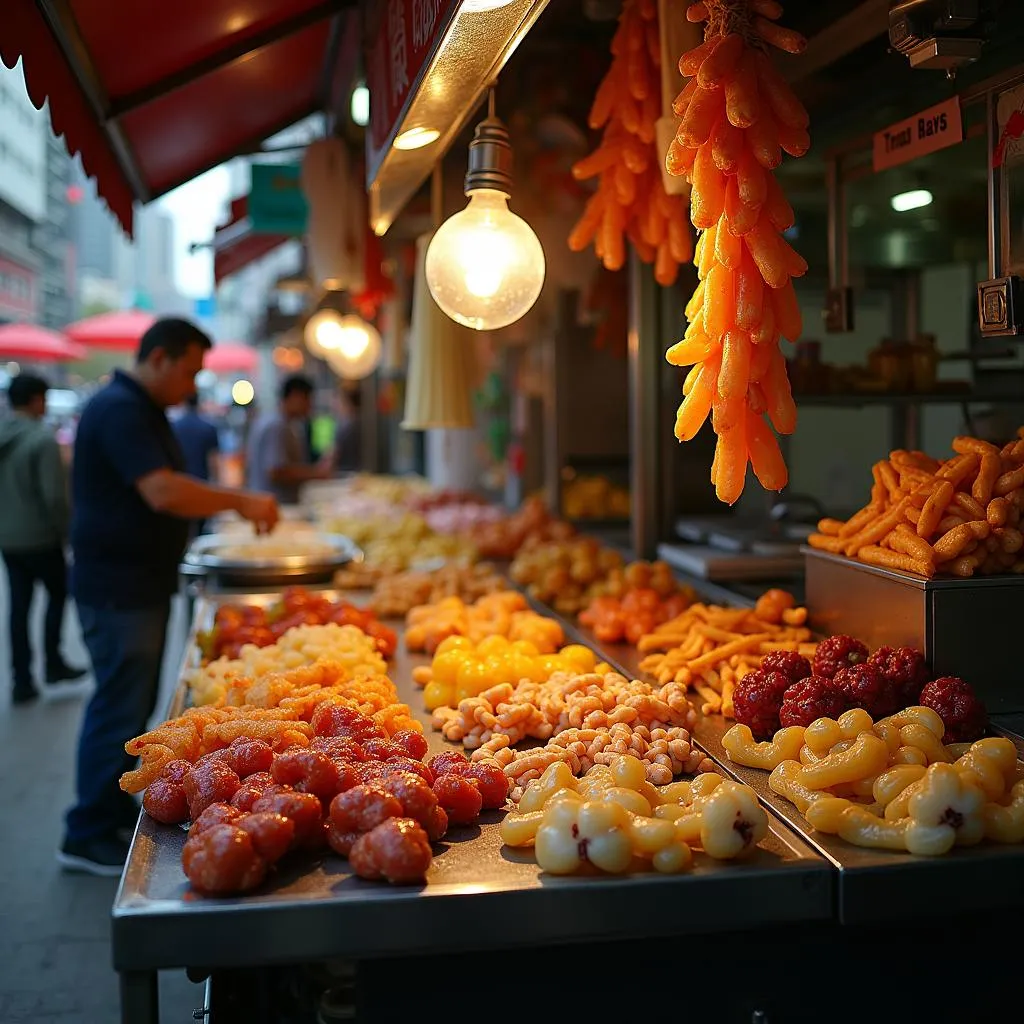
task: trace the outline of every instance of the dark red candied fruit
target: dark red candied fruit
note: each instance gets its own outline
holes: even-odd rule
[[[933,710],[942,718],[945,728],[944,743],[971,742],[983,737],[987,723],[987,713],[984,705],[978,698],[969,684],[959,677],[945,676],[925,684],[920,692],[920,704]]]
[[[911,647],[901,647],[897,649],[884,645],[873,653],[867,663],[876,668],[895,691],[900,709],[918,704],[922,687],[930,680],[930,673],[923,653]]]
[[[435,777],[443,775],[454,770],[459,767],[468,765],[469,761],[461,751],[447,750],[432,757],[427,763]]]
[[[778,672],[785,676],[792,684],[812,675],[811,665],[807,658],[794,651],[780,650],[770,652],[764,655],[761,662],[760,669],[764,672]]]
[[[338,855],[347,858],[353,845],[364,833],[360,831],[339,829],[332,821],[327,821],[326,826],[327,845]]]
[[[366,785],[360,785],[336,796],[330,804],[330,819],[335,828],[341,832],[366,832],[391,817],[397,817],[403,814],[402,802],[395,796],[379,788]]]
[[[777,672],[765,673],[759,669],[749,673],[736,683],[733,696],[735,717],[737,722],[748,725],[756,739],[770,739],[779,728],[779,713],[785,691],[791,684],[788,678]]]
[[[319,799],[311,794],[283,790],[274,792],[267,792],[252,804],[252,813],[279,813],[293,821],[295,827],[294,846],[299,847],[319,847],[326,839],[322,826],[322,807]]]
[[[450,824],[468,824],[476,820],[482,808],[482,796],[478,787],[472,780],[450,773],[436,779],[433,788],[438,804],[446,811]]]
[[[416,760],[422,760],[428,751],[428,742],[422,733],[410,730],[402,730],[395,733],[392,737],[392,742],[402,747],[408,756]]]
[[[898,709],[898,695],[896,691],[875,667],[866,663],[860,663],[839,670],[832,681],[834,686],[844,697],[849,708],[858,707],[867,711],[876,720],[892,713]]]
[[[311,793],[323,800],[329,801],[341,789],[338,768],[327,754],[309,750],[296,750],[280,754],[274,759],[271,774],[278,783],[292,785],[298,792]]]
[[[866,662],[868,658],[868,649],[863,643],[849,636],[840,634],[826,638],[818,643],[813,662],[813,674],[831,679],[842,669]]]
[[[834,687],[832,681],[818,676],[811,675],[791,685],[785,693],[779,716],[781,727],[796,726],[807,726],[816,719],[824,717],[835,719],[846,710],[846,701],[842,693]]]
[[[268,812],[241,815],[234,823],[250,836],[255,851],[269,864],[274,864],[286,854],[294,842],[295,830],[294,822],[280,814]]]
[[[507,798],[509,787],[509,780],[498,764],[483,762],[471,762],[469,766],[455,773],[474,782],[480,791],[484,809],[497,809],[503,807]]]
[[[446,811],[439,805],[434,807],[427,816],[427,820],[421,823],[431,842],[439,841],[445,834],[448,828],[448,817]]]
[[[189,804],[190,817],[194,821],[210,804],[229,801],[241,785],[238,775],[226,764],[219,760],[213,760],[201,765],[197,765],[185,775],[182,785]]]
[[[363,878],[374,880],[383,878],[394,884],[412,883],[423,879],[431,863],[432,853],[428,836],[417,822],[409,818],[391,818],[359,838],[353,846],[349,854],[350,863],[355,873]]]
[[[351,739],[360,744],[374,738],[387,739],[384,730],[371,719],[352,709],[340,705],[323,702],[316,708],[310,722],[315,736],[339,736]]]
[[[219,802],[210,805],[193,821],[189,829],[189,835],[198,835],[215,825],[226,824],[235,824],[244,813],[229,803]]]
[[[188,801],[182,784],[158,777],[146,788],[143,798],[143,807],[149,816],[159,822],[166,824],[179,824],[188,820],[190,815]]]
[[[359,762],[366,760],[366,756],[361,746],[353,740],[342,736],[315,736],[310,743],[309,749],[324,753],[336,761],[342,760],[346,761]]]
[[[407,756],[405,748],[387,739],[373,738],[362,744],[363,750],[367,759],[374,759],[385,761],[394,756]]]

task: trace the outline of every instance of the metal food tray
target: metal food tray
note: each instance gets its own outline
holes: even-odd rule
[[[826,861],[783,823],[772,819],[769,834],[753,857],[740,863],[718,862],[697,853],[693,870],[677,876],[654,875],[555,877],[541,873],[530,852],[503,848],[499,833],[500,812],[489,812],[478,825],[452,829],[437,851],[425,885],[401,888],[357,879],[347,869],[347,862],[333,855],[292,862],[258,893],[233,899],[201,898],[191,892],[179,864],[185,832],[142,817],[112,911],[113,962],[117,971],[133,973],[193,965],[225,967],[320,960],[332,957],[370,958],[661,935],[699,934],[766,927],[781,923],[824,922],[833,919],[833,873]],[[412,669],[428,659],[406,654],[402,644],[390,670],[400,694],[424,725],[432,753],[453,748],[430,728],[418,688],[412,682]],[[203,597],[195,606],[194,629],[210,624],[217,602]],[[267,602],[269,594],[233,599]],[[182,685],[175,706],[185,702]]]
[[[754,789],[762,803],[838,869],[837,906],[840,921],[845,924],[863,924],[911,918],[948,917],[952,910],[947,895],[955,894],[956,911],[966,913],[1024,906],[1024,846],[985,844],[971,848],[958,848],[943,857],[928,858],[897,852],[861,848],[811,828],[795,806],[769,789],[769,772],[734,764],[727,756],[720,740],[732,723],[719,715],[704,715],[698,710],[698,722],[692,734],[696,742],[726,773]],[[632,646],[600,644],[590,630],[560,619],[568,635],[597,651],[614,668],[631,678],[646,678],[638,669],[642,658]],[[1010,735],[1019,744],[1021,738]]]
[[[311,537],[330,546],[333,552],[313,555],[298,554],[259,559],[241,559],[218,555],[217,550],[227,545],[240,543],[236,539],[214,534],[197,538],[185,554],[180,570],[183,575],[203,578],[216,588],[261,587],[274,587],[292,583],[312,583],[329,581],[337,569],[363,558],[362,550],[348,537],[338,534],[314,533]]]

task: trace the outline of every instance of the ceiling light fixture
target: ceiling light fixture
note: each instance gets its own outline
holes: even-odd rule
[[[407,130],[396,137],[393,144],[394,148],[403,151],[410,151],[419,149],[431,144],[439,138],[440,132],[435,129],[420,127],[415,127]]]
[[[510,211],[512,151],[506,127],[494,114],[494,97],[492,89],[488,117],[477,126],[469,153],[469,167],[465,181],[465,193],[470,199],[468,206],[445,221],[431,238],[425,261],[425,274],[429,289],[438,306],[452,319],[476,330],[495,330],[519,320],[536,303],[545,279],[545,258],[541,243],[527,222]]]
[[[904,212],[930,205],[933,201],[933,194],[928,189],[915,189],[894,195],[891,199],[891,208],[897,212]]]
[[[515,0],[463,0],[460,9],[460,13],[484,13],[499,9],[509,5]]]

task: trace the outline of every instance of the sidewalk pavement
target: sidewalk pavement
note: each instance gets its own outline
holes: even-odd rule
[[[61,872],[53,859],[62,836],[62,814],[73,798],[77,732],[92,683],[66,684],[32,705],[13,708],[10,703],[10,673],[6,577],[0,589],[0,792],[0,1024],[119,1024],[118,978],[111,966],[109,913],[117,885],[117,880]],[[192,1010],[203,1005],[203,987],[191,984],[182,971],[160,973],[162,1024],[192,1021]],[[174,609],[158,714],[162,712],[174,683],[184,635],[183,610]],[[69,604],[65,628],[65,652],[71,664],[88,664],[74,608]],[[41,651],[43,593],[37,593],[33,634]]]

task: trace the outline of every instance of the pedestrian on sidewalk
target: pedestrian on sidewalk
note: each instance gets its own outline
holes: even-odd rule
[[[72,586],[96,680],[96,690],[86,709],[79,739],[76,765],[77,803],[67,812],[65,835],[57,860],[67,868],[105,875],[119,875],[129,847],[121,832],[134,825],[139,811],[132,798],[119,789],[119,777],[135,763],[124,751],[125,742],[144,731],[155,708],[172,594],[177,590],[178,567],[186,545],[190,521],[233,509],[263,532],[272,530],[278,518],[277,504],[271,495],[226,489],[198,481],[185,472],[184,457],[165,413],[195,392],[194,379],[212,342],[197,326],[180,319],[160,319],[142,336],[132,373],[116,371],[110,383],[94,396],[84,411],[78,428],[72,471]]]
[[[67,591],[67,571],[64,549],[67,539],[69,512],[66,475],[57,439],[43,421],[48,383],[40,377],[22,373],[10,381],[7,398],[14,414],[0,423],[0,548],[8,574],[10,597],[10,637],[13,705],[22,705],[36,700],[39,695],[32,673],[32,647],[30,639],[30,613],[37,582],[48,592],[44,631],[45,678],[48,685],[80,679],[88,670],[69,665],[61,654],[61,638]]]

